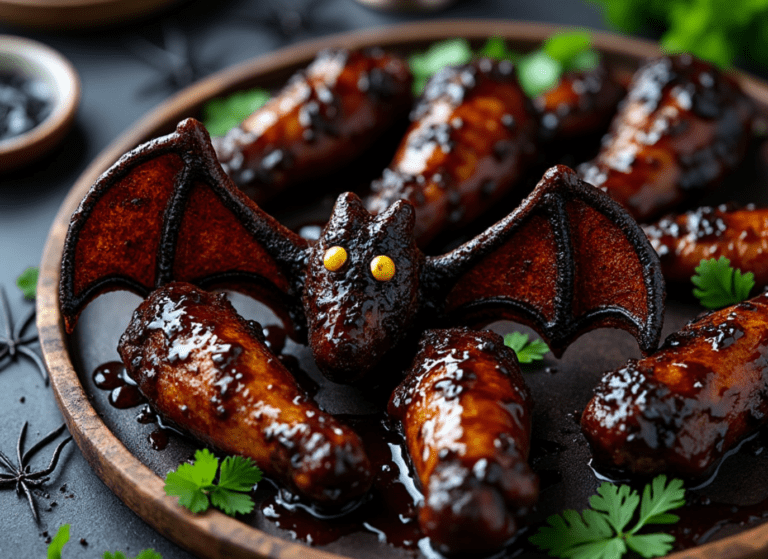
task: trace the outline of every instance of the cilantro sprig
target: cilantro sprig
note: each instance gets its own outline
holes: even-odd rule
[[[574,70],[586,70],[596,67],[599,63],[599,54],[591,47],[591,34],[581,31],[569,31],[556,34],[547,39],[540,48],[527,54],[522,54],[508,48],[503,39],[499,37],[492,37],[475,53],[465,39],[451,39],[434,43],[425,52],[412,55],[409,59],[409,65],[414,76],[413,89],[415,95],[421,94],[429,77],[444,67],[465,64],[476,56],[483,56],[499,60],[509,60],[516,63],[518,81],[528,97],[535,97],[556,86],[559,82],[564,72]]]
[[[739,269],[731,267],[729,258],[722,256],[718,259],[702,259],[699,265],[695,269],[696,274],[690,279],[695,286],[693,293],[704,307],[711,309],[717,309],[732,305],[747,299],[751,290],[755,284],[753,272],[742,273]]]
[[[268,90],[259,88],[237,92],[227,97],[211,99],[202,108],[202,120],[209,133],[214,136],[223,136],[231,129],[237,126],[257,109],[264,105],[272,97]]]
[[[64,524],[58,529],[56,534],[51,541],[48,547],[47,554],[47,559],[62,559],[62,552],[63,548],[68,542],[70,538],[70,524]],[[162,555],[149,548],[140,552],[134,559],[162,559]],[[102,559],[128,559],[124,553],[118,551],[114,553],[105,552]]]
[[[768,3],[761,0],[733,0],[726,2],[721,0],[589,0],[603,5],[606,19],[615,27],[626,32],[633,33],[644,29],[665,30],[660,40],[661,47],[670,52],[687,52],[725,68],[731,66],[736,55],[764,65],[768,65],[768,11]]]
[[[262,472],[251,459],[238,456],[232,456],[225,458],[222,464],[217,483],[214,483],[219,465],[219,459],[206,449],[196,451],[194,464],[183,463],[174,471],[169,472],[166,477],[164,489],[166,494],[179,496],[179,504],[194,513],[199,513],[208,509],[211,504],[231,516],[238,514],[247,514],[253,510],[254,503],[249,494],[252,489],[262,478]]]
[[[603,483],[589,501],[592,508],[584,510],[581,515],[576,510],[566,510],[560,515],[549,516],[546,525],[540,528],[528,541],[549,552],[550,556],[571,559],[617,559],[630,549],[645,558],[662,556],[671,550],[674,537],[664,533],[638,534],[640,530],[651,524],[672,524],[679,520],[678,516],[669,512],[684,505],[684,492],[682,480],[673,479],[668,483],[665,475],[659,475],[646,485],[641,498],[637,491],[625,485],[617,486],[607,482]],[[635,515],[639,504],[640,510],[633,528],[627,529]]]
[[[529,335],[519,332],[512,332],[504,335],[504,344],[509,347],[516,353],[518,360],[521,364],[528,364],[542,360],[544,356],[550,351],[546,343],[539,339],[529,340]]]
[[[36,292],[39,275],[39,269],[36,267],[28,267],[18,277],[16,281],[17,286],[21,289],[24,297],[28,300],[34,300],[36,297]]]

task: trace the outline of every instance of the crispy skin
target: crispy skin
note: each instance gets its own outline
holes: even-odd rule
[[[768,421],[768,331],[765,327],[768,317],[768,297],[764,294],[750,300],[704,316],[670,337],[656,354],[638,361],[632,359],[624,366],[606,374],[582,416],[582,428],[599,464],[640,474],[662,473],[699,478],[709,473],[727,451]]]
[[[322,505],[341,505],[362,495],[369,488],[372,476],[371,467],[359,437],[355,433],[321,410],[304,394],[288,371],[269,350],[260,336],[260,326],[239,316],[223,294],[211,294],[184,283],[172,283],[152,293],[138,308],[120,341],[118,349],[129,373],[153,407],[164,417],[202,441],[227,453],[235,453],[252,458],[266,474],[279,480],[292,490]]]
[[[214,139],[214,146],[224,169],[245,193],[259,203],[287,187],[342,167],[361,153],[392,124],[407,113],[411,100],[410,88],[412,77],[408,66],[402,59],[378,50],[364,52],[340,50],[322,51],[309,67],[295,75],[275,97],[223,137]]]
[[[609,135],[595,159],[579,167],[579,173],[586,181],[603,189],[623,205],[639,221],[646,221],[692,197],[714,187],[742,161],[751,133],[751,123],[755,110],[753,103],[746,97],[735,80],[719,72],[716,67],[686,55],[655,59],[639,69],[635,74],[628,93],[612,123]]]
[[[625,91],[612,74],[605,66],[601,65],[591,70],[566,72],[556,86],[534,99],[534,106],[541,116],[541,134],[545,139],[555,141],[574,138],[603,131],[607,128]]]
[[[514,185],[534,153],[538,119],[515,79],[512,64],[481,59],[465,66],[444,68],[429,80],[421,100],[411,115],[412,123],[393,160],[380,179],[372,184],[372,193],[365,201],[367,209],[380,214],[396,200],[405,199],[414,204],[417,214],[415,236],[422,246],[447,227],[464,225],[478,217]]]
[[[390,415],[400,421],[410,458],[425,494],[425,501],[419,513],[419,522],[435,548],[444,553],[487,553],[497,550],[515,534],[519,519],[538,498],[538,480],[527,464],[530,442],[532,401],[523,380],[516,357],[497,334],[487,331],[476,332],[464,329],[426,331],[420,342],[420,349],[404,381],[393,393],[388,408]]]
[[[751,207],[736,209],[723,205],[718,207],[702,207],[684,214],[667,216],[654,224],[643,227],[651,243],[659,255],[665,280],[672,282],[688,283],[702,259],[718,258],[724,256],[730,260],[732,266],[745,272],[753,272],[757,286],[768,285],[768,209]]]

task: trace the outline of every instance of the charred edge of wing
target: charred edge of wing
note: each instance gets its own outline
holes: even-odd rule
[[[82,308],[94,297],[104,290],[125,287],[143,296],[147,294],[147,289],[136,282],[120,276],[105,278],[88,286],[79,294],[74,293],[75,273],[75,254],[80,232],[104,194],[115,184],[127,176],[135,167],[159,156],[177,152],[177,144],[178,132],[167,135],[150,141],[121,156],[119,160],[99,177],[83,199],[71,219],[63,247],[61,275],[59,288],[60,304],[67,332],[72,333]]]

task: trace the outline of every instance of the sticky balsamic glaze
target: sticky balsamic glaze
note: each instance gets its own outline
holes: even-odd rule
[[[108,399],[110,405],[118,409],[125,409],[137,406],[145,401],[134,382],[129,378],[122,362],[116,361],[111,361],[98,366],[94,371],[92,377],[94,382],[97,387],[103,390],[111,390]]]

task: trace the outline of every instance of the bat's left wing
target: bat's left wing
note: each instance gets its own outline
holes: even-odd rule
[[[597,326],[622,328],[633,334],[643,352],[648,353],[658,346],[663,317],[664,286],[658,259],[639,226],[619,205],[598,189],[582,181],[568,167],[558,166],[548,170],[532,194],[513,213],[472,240],[445,255],[426,258],[422,284],[430,305],[454,320],[479,323],[507,319],[530,325],[545,339],[558,357],[574,339]]]

